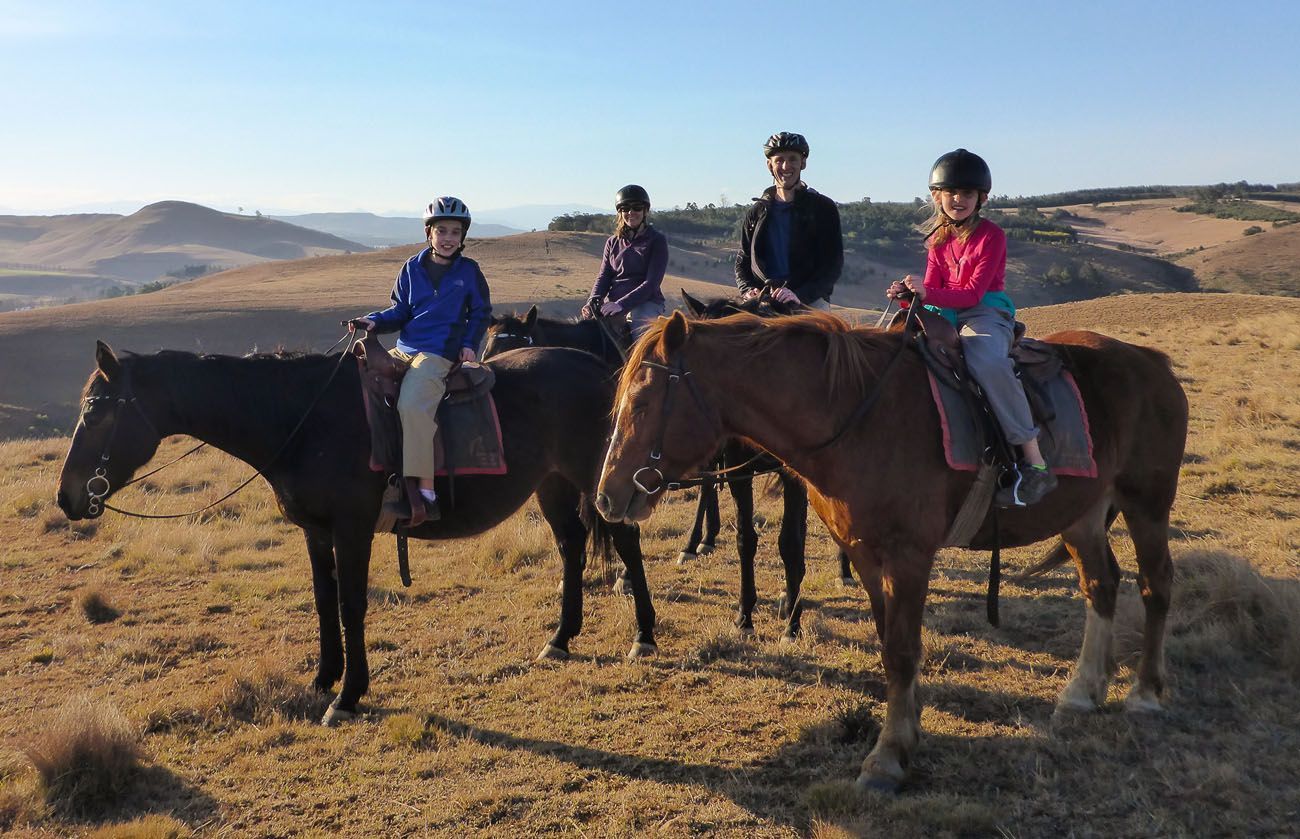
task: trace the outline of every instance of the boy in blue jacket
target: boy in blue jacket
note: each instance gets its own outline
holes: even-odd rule
[[[413,527],[428,519],[436,520],[440,515],[433,484],[435,465],[433,441],[437,426],[437,409],[445,392],[447,376],[456,362],[476,362],[478,348],[488,325],[491,312],[489,289],[478,263],[462,254],[471,216],[466,204],[457,198],[447,196],[429,204],[423,217],[429,246],[406,262],[395,281],[389,308],[352,320],[352,327],[385,334],[401,329],[393,355],[411,363],[400,390],[398,408],[403,434],[403,475],[408,479],[418,479],[419,497],[411,497],[409,512],[404,505],[394,510]]]

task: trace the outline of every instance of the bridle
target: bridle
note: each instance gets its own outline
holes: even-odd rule
[[[122,386],[118,395],[87,396],[84,402],[88,409],[83,414],[90,413],[99,404],[114,402],[111,428],[100,454],[99,463],[93,474],[86,482],[85,488],[89,499],[87,511],[91,517],[98,517],[107,505],[104,500],[111,492],[112,486],[107,476],[107,467],[110,461],[110,451],[118,430],[121,410],[126,405],[133,406],[147,426],[161,442],[163,436],[141,407],[132,389],[129,368],[122,367]],[[170,463],[123,484],[123,488],[154,473]],[[200,444],[172,462],[189,455],[206,444]]]
[[[259,469],[229,492],[199,509],[183,513],[167,514],[149,514],[130,511],[113,506],[104,501],[113,488],[106,474],[111,448],[119,426],[119,414],[123,405],[131,404],[160,442],[163,436],[139,404],[131,386],[130,367],[121,366],[122,386],[117,396],[88,396],[84,401],[91,409],[100,401],[115,401],[112,428],[101,452],[99,465],[92,476],[86,482],[88,501],[87,512],[92,518],[97,517],[106,509],[136,518],[160,519],[182,518],[199,514],[231,498],[274,465],[284,453],[335,379],[345,360],[351,356],[351,352],[342,352],[325,383],[270,461],[265,467]],[[122,488],[143,480],[205,447],[207,443],[200,443],[171,461],[123,483]],[[350,337],[349,332],[326,351],[326,355]],[[97,486],[102,486],[102,490],[96,491]]]
[[[644,360],[640,361],[643,366],[665,371],[669,374],[661,415],[662,424],[656,444],[651,450],[649,456],[651,463],[637,469],[630,480],[637,489],[652,496],[666,489],[670,491],[715,482],[727,474],[743,469],[763,455],[762,451],[746,462],[727,469],[700,473],[696,476],[669,481],[655,464],[662,460],[664,442],[667,432],[669,415],[673,404],[674,385],[684,380],[700,410],[709,420],[715,431],[722,435],[722,430],[714,419],[688,370],[679,356],[668,364]],[[826,440],[805,449],[806,454],[814,454],[830,447],[839,441],[872,410],[883,392],[883,384],[900,359],[908,343],[904,340],[893,353],[871,391],[864,397],[840,428]],[[652,473],[658,477],[658,486],[651,488],[645,486],[640,479],[641,473]],[[909,309],[905,330],[910,327],[915,315],[915,306]],[[778,469],[765,470],[774,473]]]
[[[668,427],[668,420],[674,403],[675,385],[684,381],[697,406],[717,432],[721,433],[721,429],[711,413],[690,372],[679,357],[668,365],[643,359],[640,364],[645,367],[665,371],[668,377],[661,414],[662,420],[660,432],[656,443],[649,453],[651,463],[636,470],[631,479],[634,486],[651,497],[664,490],[674,490],[689,486],[696,486],[707,482],[708,478],[704,476],[668,481],[656,464],[662,460],[663,449]],[[641,477],[643,473],[653,473],[657,478],[657,486],[651,488],[642,483]]]

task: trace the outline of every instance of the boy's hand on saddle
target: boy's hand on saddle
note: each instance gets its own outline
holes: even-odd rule
[[[469,347],[463,347],[460,352],[459,359],[460,363],[475,363],[477,360],[477,356],[475,350]]]
[[[602,305],[601,306],[599,311],[601,316],[612,316],[620,314],[624,311],[622,306],[616,302],[607,302]]]
[[[375,323],[367,317],[349,319],[346,323],[350,332],[355,332],[359,330],[367,332],[373,331],[375,327]]]

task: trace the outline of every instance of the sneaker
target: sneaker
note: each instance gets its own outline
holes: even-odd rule
[[[405,521],[409,522],[408,526],[414,527],[427,521],[436,521],[440,519],[440,508],[436,501],[430,502],[423,498],[419,498],[423,511],[423,515],[418,514],[412,518],[412,508],[404,496],[394,501],[385,502],[383,506],[384,512],[394,516],[400,521]]]
[[[995,502],[999,507],[1025,507],[1038,502],[1058,485],[1058,479],[1046,468],[1041,468],[1020,464],[1014,473],[1015,477],[1014,482],[1008,486],[1001,487],[996,493]]]

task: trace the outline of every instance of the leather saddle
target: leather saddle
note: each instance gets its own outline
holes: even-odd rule
[[[396,408],[402,379],[409,368],[408,363],[390,354],[372,333],[353,345],[352,353],[357,358],[367,419],[371,432],[371,468],[375,471],[401,473],[401,432]],[[439,415],[446,413],[446,406],[474,402],[488,398],[495,381],[493,370],[485,365],[457,365],[448,376],[446,392]]]
[[[975,390],[962,353],[958,329],[945,317],[922,306],[917,308],[912,324],[913,345],[925,361],[928,367],[940,381],[958,390]],[[1063,360],[1055,347],[1039,340],[1025,337],[1026,325],[1016,320],[1010,354],[1016,368],[1017,375],[1025,386],[1026,395],[1035,418],[1045,423],[1055,417],[1055,411],[1050,400],[1039,386],[1057,376],[1063,368]],[[888,331],[902,331],[908,322],[908,309],[902,309],[892,318]]]

